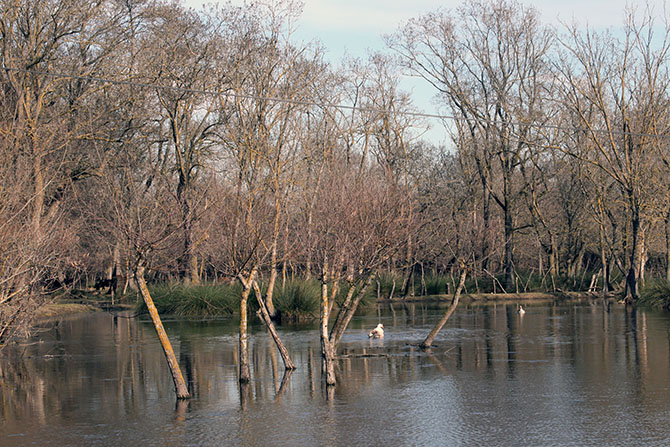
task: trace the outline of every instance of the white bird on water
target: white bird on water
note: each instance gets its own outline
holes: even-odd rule
[[[373,330],[369,332],[369,337],[372,338],[383,338],[384,336],[384,332],[383,328],[384,328],[383,324],[379,323]]]
[[[518,309],[519,316],[520,315],[524,315],[526,311],[524,309],[521,304],[520,306],[519,304]]]

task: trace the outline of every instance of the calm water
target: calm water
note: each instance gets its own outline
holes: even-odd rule
[[[237,383],[235,321],[165,322],[194,398],[177,406],[166,363],[152,326],[147,322],[98,313],[47,325],[33,342],[13,349],[0,359],[0,446],[217,446],[222,445],[261,446],[450,445],[527,446],[670,446],[670,319],[667,314],[626,310],[615,305],[608,313],[601,304],[544,304],[530,305],[522,318],[512,304],[459,308],[437,339],[432,353],[424,353],[415,348],[444,310],[423,304],[384,306],[377,311],[386,328],[386,339],[370,341],[365,333],[379,321],[376,313],[355,319],[342,341],[337,388],[330,397],[321,385],[318,335],[314,326],[282,327],[281,334],[298,368],[287,378],[269,338],[258,323],[252,329],[252,384],[241,390]]]

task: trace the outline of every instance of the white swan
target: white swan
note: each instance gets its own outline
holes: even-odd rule
[[[369,337],[372,338],[383,338],[384,336],[384,332],[383,328],[384,328],[383,324],[379,323],[373,330],[369,332]]]
[[[524,315],[526,311],[524,309],[521,304],[520,306],[519,304],[518,309],[519,316],[520,315]]]

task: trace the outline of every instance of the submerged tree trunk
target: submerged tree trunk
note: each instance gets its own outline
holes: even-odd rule
[[[289,353],[278,334],[273,323],[268,309],[267,302],[263,299],[261,290],[257,282],[254,280],[253,285],[260,308],[261,316],[281,355],[286,370],[293,370],[296,368],[291,359]]]
[[[455,292],[449,307],[440,321],[434,327],[426,338],[420,345],[420,349],[425,349],[430,348],[435,338],[451,316],[455,310],[459,302],[461,293],[464,287],[467,274],[466,266],[461,266],[461,273],[458,286]]]
[[[322,285],[320,319],[320,335],[321,343],[322,365],[322,377],[325,378],[326,385],[331,386],[336,385],[334,350],[328,335],[328,324],[329,298],[327,280],[328,282],[328,265],[326,260],[324,260],[323,270],[321,279]]]
[[[243,290],[241,295],[240,308],[239,342],[239,381],[242,385],[250,382],[250,364],[249,357],[248,334],[248,300],[256,272],[253,269],[247,280],[241,274],[237,276],[243,286]]]
[[[153,323],[170,369],[175,387],[176,394],[178,399],[186,399],[191,398],[169,339],[160,319],[159,315],[149,292],[144,277],[145,267],[141,262],[135,267],[134,274],[135,280],[150,314]]]

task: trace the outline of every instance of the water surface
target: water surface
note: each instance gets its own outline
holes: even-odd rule
[[[385,305],[368,315],[355,318],[341,343],[337,388],[329,394],[321,384],[318,333],[314,324],[279,328],[298,370],[284,377],[281,359],[260,323],[251,327],[252,382],[248,387],[238,387],[236,321],[164,322],[194,397],[181,405],[175,401],[172,380],[151,323],[100,312],[47,325],[31,342],[9,350],[0,360],[0,446],[210,446],[311,446],[376,445],[395,446],[470,445],[589,446],[670,445],[670,318],[665,314],[585,303],[539,304],[528,306],[525,316],[517,315],[513,303],[459,308],[437,338],[432,352],[422,352],[416,347],[445,309],[420,303]],[[380,321],[386,326],[386,338],[372,341],[365,334]]]

